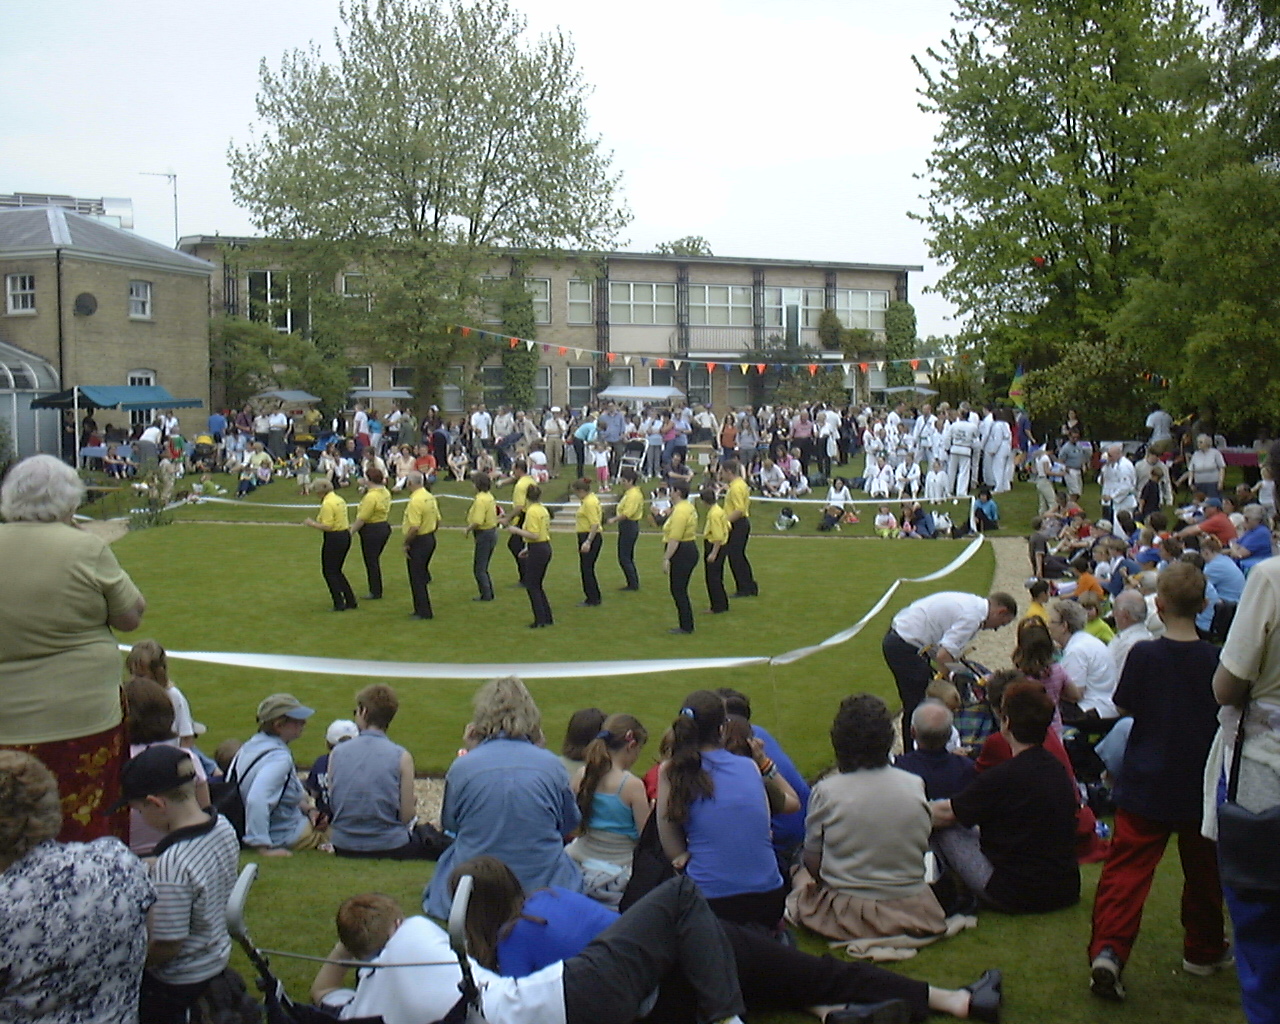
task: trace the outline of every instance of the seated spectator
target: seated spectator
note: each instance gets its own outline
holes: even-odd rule
[[[1244,530],[1237,540],[1230,543],[1229,555],[1236,560],[1246,575],[1256,564],[1273,555],[1273,539],[1267,520],[1267,512],[1261,504],[1247,504],[1243,506]]]
[[[893,539],[898,537],[899,531],[897,520],[887,505],[880,505],[874,520],[873,527],[875,534],[883,539]]]
[[[936,527],[932,514],[924,509],[919,503],[914,501],[904,503],[901,510],[900,527],[903,537],[919,539],[932,539],[936,534]]]
[[[136,465],[131,459],[127,459],[120,454],[117,445],[110,444],[103,459],[103,467],[108,476],[115,479],[123,479],[131,475],[136,469]]]
[[[1085,594],[1090,593],[1101,601],[1107,596],[1096,574],[1096,562],[1091,552],[1080,556],[1073,562],[1077,569],[1077,574],[1074,587],[1071,593],[1077,600]]]
[[[677,448],[672,454],[671,459],[666,471],[666,480],[669,486],[678,483],[689,484],[693,476],[693,469],[686,464],[683,452]]]
[[[1000,528],[998,503],[992,498],[990,490],[984,487],[977,492],[977,496],[974,506],[974,517],[978,532],[985,532]]]
[[[304,783],[304,787],[315,803],[319,817],[327,820],[331,819],[332,812],[329,800],[329,765],[331,752],[340,743],[352,739],[359,734],[359,727],[352,720],[334,720],[325,732],[326,752],[315,759]]]
[[[1116,623],[1116,636],[1108,643],[1108,652],[1116,669],[1117,679],[1121,676],[1128,653],[1136,643],[1154,639],[1146,624],[1146,605],[1141,594],[1133,589],[1126,589],[1116,598],[1113,611]]]
[[[1087,590],[1078,595],[1076,599],[1080,606],[1085,609],[1087,620],[1084,630],[1104,643],[1109,643],[1115,636],[1114,631],[1102,615],[1103,601],[1094,590]]]
[[[654,490],[650,500],[650,518],[655,526],[660,527],[664,524],[670,516],[673,506],[670,488],[665,484],[659,484]]]
[[[895,484],[896,494],[899,499],[908,498],[914,499],[920,495],[922,482],[920,465],[915,461],[915,456],[913,452],[907,450],[903,461],[895,468]]]
[[[1030,599],[1026,614],[1021,621],[1036,618],[1047,624],[1048,614],[1046,605],[1052,590],[1052,586],[1048,580],[1038,578],[1029,583],[1028,588]]]
[[[896,1020],[923,1020],[931,1010],[965,1015],[976,1020],[991,1020],[999,1004],[998,971],[985,976],[988,983],[955,992],[926,987],[874,966],[815,957],[778,943],[761,930],[720,921],[720,927],[732,946],[744,1003],[750,1013],[806,1009],[834,1024]],[[493,858],[479,858],[462,867],[475,881],[467,922],[469,940],[482,966],[509,977],[525,977],[562,959],[576,955],[597,935],[618,922],[618,916],[574,893],[543,890],[525,897],[511,871]],[[647,1019],[683,1024],[695,1024],[696,997],[687,984],[672,976],[661,983],[657,1005]],[[987,990],[985,997],[972,994],[979,986]]]
[[[331,753],[328,773],[332,814],[329,837],[336,855],[355,858],[418,859],[437,859],[442,849],[434,828],[413,828],[417,817],[414,766],[411,754],[385,735],[400,706],[394,689],[384,684],[370,684],[356,694],[355,721],[360,734],[336,746]]]
[[[454,442],[449,452],[448,459],[448,465],[455,481],[461,481],[466,480],[470,472],[470,459],[461,442]]]
[[[1205,500],[1205,514],[1204,518],[1181,529],[1174,536],[1181,540],[1206,534],[1214,535],[1225,547],[1237,539],[1236,529],[1227,513],[1223,510],[1223,498],[1211,497]]]
[[[406,484],[408,473],[417,470],[418,457],[414,452],[413,447],[408,444],[401,444],[391,459],[391,467],[395,480],[393,489],[397,491],[403,490]],[[431,470],[435,470],[435,460],[428,450],[425,455],[430,459]]]
[[[239,841],[230,821],[206,810],[207,802],[197,797],[195,767],[189,753],[178,748],[159,746],[147,749],[126,764],[122,778],[122,801],[165,837],[157,844],[150,872],[159,896],[149,915],[147,965],[141,984],[140,1020],[152,1024],[186,1024],[191,1008],[213,979],[226,969],[232,946],[226,923],[226,905],[239,871]]]
[[[811,491],[805,471],[805,465],[799,448],[792,448],[789,453],[784,453],[779,462],[779,466],[785,474],[789,489],[789,493],[796,496],[803,496]]]
[[[116,838],[100,838],[88,843],[58,843],[56,839],[62,824],[62,807],[55,776],[36,758],[17,750],[0,750],[0,946],[5,983],[0,988],[0,1020],[11,1022],[78,1021],[138,1021],[139,988],[147,952],[146,914],[157,899],[145,865]]]
[[[264,699],[257,708],[258,731],[238,750],[231,767],[245,807],[244,845],[265,856],[290,856],[291,850],[316,849],[326,841],[325,833],[315,827],[320,817],[298,778],[289,744],[300,738],[314,709],[304,706],[290,694],[274,694]]]
[[[1053,578],[1061,578],[1069,574],[1070,570],[1065,559],[1051,552],[1052,538],[1045,528],[1045,517],[1037,516],[1031,520],[1030,526],[1032,532],[1028,540],[1028,555],[1033,576],[1040,579]]]
[[[1053,718],[1053,704],[1040,684],[1023,681],[1010,684],[1004,691],[1000,714],[1000,730],[1014,756],[979,776],[971,786],[953,798],[931,804],[934,826],[945,831],[937,835],[948,865],[982,903],[1008,913],[1041,913],[1074,905],[1080,898],[1080,876],[1075,853],[1076,796],[1066,769],[1043,746]],[[958,823],[967,829],[948,828]],[[980,827],[976,836],[970,826]]]
[[[1054,703],[1053,727],[1060,736],[1062,729],[1060,703],[1064,699],[1077,704],[1082,696],[1081,689],[1074,684],[1061,665],[1055,659],[1055,646],[1047,625],[1040,619],[1024,619],[1018,626],[1016,646],[1011,659],[1013,665],[1030,681],[1040,683],[1049,697]]]
[[[769,497],[777,497],[786,496],[790,491],[790,485],[783,470],[770,459],[765,458],[760,470],[757,486],[763,495]]]
[[[575,711],[569,720],[561,748],[560,759],[570,779],[585,766],[585,749],[595,739],[602,728],[607,716],[601,709],[592,707]]]
[[[918,776],[924,781],[926,800],[948,799],[968,786],[977,775],[972,759],[947,749],[952,737],[954,717],[952,712],[941,700],[926,698],[912,713],[910,727],[915,749],[896,757],[894,766]]]
[[[565,769],[556,756],[544,749],[540,712],[522,681],[512,676],[486,682],[475,695],[473,716],[464,733],[469,752],[454,761],[447,772],[442,817],[442,828],[456,839],[443,854],[422,899],[425,912],[436,918],[447,918],[450,904],[449,880],[455,865],[480,854],[498,857],[513,869],[528,891],[552,884],[580,892],[583,880],[579,868],[565,852],[564,843],[579,826],[580,818]]]
[[[1050,634],[1063,652],[1061,666],[1070,680],[1082,693],[1072,715],[1064,708],[1063,721],[1071,725],[1095,725],[1120,717],[1112,700],[1118,677],[1105,644],[1085,631],[1086,612],[1077,602],[1060,599],[1053,604],[1047,624]]]
[[[1100,548],[1098,554],[1099,562],[1096,570],[1107,594],[1113,599],[1123,591],[1129,578],[1138,574],[1141,570],[1139,563],[1128,556],[1128,544],[1122,538],[1114,537],[1108,539]],[[1153,536],[1148,527],[1143,527],[1139,535]],[[1102,576],[1105,567],[1105,580]]]
[[[888,498],[893,494],[896,484],[896,478],[894,469],[887,461],[884,456],[878,456],[874,469],[869,468],[866,483],[866,488],[871,498]]]

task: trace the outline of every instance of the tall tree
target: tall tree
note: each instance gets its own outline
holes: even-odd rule
[[[895,300],[889,304],[885,316],[885,355],[888,387],[915,385],[915,372],[909,362],[916,356],[917,330],[917,321],[914,308],[910,303]]]
[[[1204,119],[1204,99],[1185,89],[1185,77],[1203,66],[1203,41],[1197,30],[1199,10],[1183,0],[958,0],[956,18],[961,25],[916,65],[924,78],[922,108],[943,121],[927,168],[932,183],[922,220],[929,230],[931,255],[949,266],[936,288],[968,319],[968,337],[985,343],[988,370],[1008,375],[1017,363],[1046,367],[1078,339],[1104,339],[1109,318],[1122,302],[1127,282],[1153,264],[1145,243],[1159,198],[1178,180],[1178,144]]]
[[[289,240],[292,259],[327,284],[345,269],[362,272],[367,297],[357,305],[337,299],[317,304],[316,336],[342,337],[380,358],[415,367],[419,403],[434,397],[449,364],[475,358],[471,341],[447,325],[477,317],[486,296],[483,279],[499,250],[513,248],[537,253],[604,248],[626,222],[609,156],[587,130],[585,87],[569,40],[559,33],[528,40],[525,20],[501,0],[353,0],[340,6],[342,26],[335,34],[336,60],[326,61],[318,48],[286,54],[277,70],[262,62],[257,110],[264,127],[261,136],[229,151],[234,195],[267,234]]]

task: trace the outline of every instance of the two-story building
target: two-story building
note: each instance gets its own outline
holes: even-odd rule
[[[823,309],[833,309],[846,327],[866,329],[883,338],[885,313],[891,300],[908,300],[908,276],[917,266],[629,253],[573,254],[558,262],[542,260],[524,263],[523,277],[533,300],[540,363],[535,381],[536,404],[581,407],[608,384],[679,386],[695,401],[721,407],[746,404],[751,394],[751,373],[742,373],[740,365],[780,338],[805,347],[819,363],[849,362],[841,352],[821,352],[817,327]],[[211,313],[272,320],[280,331],[306,330],[310,320],[306,304],[291,298],[288,276],[258,252],[259,239],[212,236],[183,237],[178,248],[218,265],[211,287]],[[354,358],[350,370],[354,397],[413,388],[412,369]],[[490,407],[501,403],[504,385],[501,358],[497,355],[478,369],[482,397]],[[453,367],[440,402],[446,412],[463,410],[463,367]],[[353,270],[328,285],[354,298],[364,294],[363,276]],[[853,368],[845,384],[862,393],[884,383]],[[501,259],[489,272],[503,278],[514,272],[514,259]],[[473,327],[501,331],[494,323],[476,322]]]

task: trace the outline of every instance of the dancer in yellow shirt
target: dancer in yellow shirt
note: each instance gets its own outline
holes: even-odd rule
[[[575,516],[575,523],[579,552],[579,563],[584,599],[579,606],[584,607],[597,606],[602,603],[601,593],[595,570],[595,566],[602,546],[602,514],[599,499],[591,490],[590,482],[583,477],[573,484],[572,489],[580,504]]]
[[[474,601],[493,601],[494,591],[489,571],[489,564],[496,545],[498,517],[496,502],[491,492],[491,477],[486,473],[477,471],[471,475],[471,481],[477,492],[467,513],[466,532],[474,537],[473,573],[480,595],[471,599]]]
[[[703,550],[705,583],[710,605],[709,611],[713,613],[727,612],[730,606],[724,585],[725,550],[730,534],[730,528],[725,510],[717,504],[715,487],[708,484],[701,489],[699,496],[708,509],[703,534]]]
[[[411,492],[403,523],[404,543],[410,587],[413,601],[413,619],[433,619],[433,612],[428,589],[432,579],[429,567],[437,546],[437,534],[440,518],[437,500],[427,486],[423,474],[416,469],[406,473],[406,487]]]
[[[625,489],[618,502],[615,515],[608,521],[618,525],[617,557],[627,583],[621,590],[639,590],[639,580],[634,559],[635,546],[640,530],[640,522],[644,512],[644,495],[637,483],[638,478],[635,470],[628,467],[618,473]]]
[[[312,488],[322,499],[316,518],[307,518],[303,523],[324,533],[321,556],[322,573],[332,598],[334,612],[358,608],[355,595],[343,571],[343,564],[351,546],[347,507],[340,495],[334,493],[331,481],[325,479],[316,483]]]
[[[688,584],[699,559],[695,542],[698,523],[697,511],[688,498],[688,483],[677,481],[671,484],[672,496],[675,502],[670,515],[662,527],[665,546],[663,568],[669,579],[669,588],[678,613],[679,625],[668,632],[690,634],[694,631],[694,620],[688,592]]]
[[[357,510],[356,521],[350,526],[350,534],[359,536],[363,561],[365,565],[369,591],[365,598],[373,601],[383,597],[383,585],[380,560],[383,551],[391,535],[391,527],[388,521],[391,501],[390,491],[385,486],[385,475],[378,467],[370,467],[365,474],[367,488]]]
[[[513,476],[513,487],[509,520],[512,525],[521,526],[527,502],[527,491],[534,483],[533,478],[527,474],[527,463],[522,459],[518,459],[513,462],[512,470]],[[513,531],[508,539],[508,548],[515,561],[519,576],[518,585],[522,587],[526,586],[527,559],[523,555],[525,540],[520,531]]]
[[[507,526],[507,532],[527,543],[522,554],[524,585],[527,590],[534,618],[529,628],[550,627],[553,623],[552,611],[544,590],[544,581],[552,555],[549,530],[550,514],[540,502],[541,488],[536,485],[530,485],[527,490],[522,525],[511,524]]]
[[[724,509],[730,525],[730,536],[726,546],[726,553],[736,586],[734,597],[758,597],[758,586],[754,578],[753,571],[746,554],[746,547],[750,534],[750,489],[742,474],[741,463],[736,459],[728,459],[721,465],[720,478],[729,485],[724,504]]]

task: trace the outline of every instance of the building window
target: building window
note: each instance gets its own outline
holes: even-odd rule
[[[349,307],[367,311],[371,309],[372,300],[366,275],[359,273],[344,273],[342,277],[342,291],[343,299]]]
[[[645,325],[674,325],[676,321],[676,284],[664,284],[633,282],[609,282],[610,308],[610,323],[622,325],[628,324]]]
[[[844,326],[851,329],[866,329],[882,331],[885,329],[885,314],[889,299],[889,293],[885,291],[838,289],[836,293],[836,312]]]
[[[551,406],[551,367],[539,365],[536,369],[534,377],[534,398],[533,405],[535,409],[545,408]],[[539,429],[542,423],[538,423]]]
[[[592,366],[569,366],[567,370],[567,403],[570,408],[580,410],[586,407],[591,402],[593,395],[594,374]]]
[[[700,403],[707,406],[711,405],[711,372],[707,370],[705,366],[690,366],[687,395],[689,403]],[[655,378],[654,383],[659,383]]]
[[[633,380],[633,371],[631,367],[621,367],[619,368],[613,368],[608,371],[609,381],[609,386],[631,387]]]
[[[482,400],[488,409],[495,409],[505,402],[505,370],[502,365],[481,367]]]
[[[416,376],[416,366],[392,366],[390,377],[390,384],[392,388],[401,389],[411,389],[415,386]]]
[[[800,308],[800,326],[807,328],[816,328],[824,307],[825,297],[824,289],[818,288],[788,288],[770,287],[764,289],[765,327],[781,328],[785,326],[785,307],[794,305]]]
[[[7,314],[34,314],[36,310],[35,287],[35,274],[12,274],[6,276],[6,286]]]
[[[129,282],[129,316],[133,319],[150,319],[152,315],[152,283],[147,281],[135,280]]]
[[[691,285],[689,287],[689,324],[696,326],[752,326],[752,288],[748,286],[714,285]]]
[[[749,380],[749,374],[744,374],[737,370],[726,367],[726,396],[727,404],[737,409],[751,406],[751,398]]]
[[[570,280],[567,284],[568,308],[567,322],[575,324],[590,324],[594,322],[593,303],[593,282],[581,280]]]
[[[650,369],[650,382],[651,386],[672,386],[673,380],[673,371],[669,368],[661,368],[655,367]]]
[[[130,370],[127,375],[127,382],[130,387],[149,386],[155,386],[157,381],[155,371],[146,369]],[[155,409],[134,409],[129,412],[131,428],[146,427],[153,422],[155,415]]]
[[[462,384],[464,371],[462,366],[455,365],[448,367],[442,384],[441,393],[442,411],[449,413],[463,413],[463,389]]]
[[[372,366],[365,365],[363,366],[348,366],[348,372],[350,387],[354,390],[370,390],[372,386]]]
[[[306,333],[309,328],[309,294],[305,276],[294,279],[283,271],[249,271],[247,277],[249,304],[248,316],[250,320],[269,323],[282,333]]]
[[[551,283],[549,279],[539,278],[524,278],[524,284],[531,298],[534,321],[539,324],[549,324],[551,320]],[[485,323],[503,323],[502,310],[501,289],[510,279],[500,277],[485,277],[484,282],[491,290],[485,302]]]

